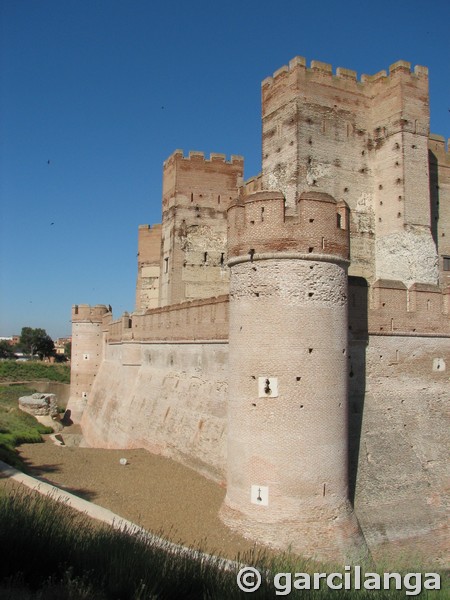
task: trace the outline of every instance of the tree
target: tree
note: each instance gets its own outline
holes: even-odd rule
[[[6,340],[1,340],[0,343],[0,358],[6,359],[15,357],[14,356],[14,352],[13,348],[10,343]]]
[[[23,327],[20,338],[20,344],[25,352],[27,352],[32,355],[38,354],[40,358],[52,356],[54,353],[54,345],[53,341],[44,329],[38,328],[34,329],[30,327]]]

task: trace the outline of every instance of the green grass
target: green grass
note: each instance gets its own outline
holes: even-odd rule
[[[14,385],[10,386],[0,386],[0,459],[9,464],[18,468],[23,468],[23,464],[16,450],[16,446],[22,443],[37,443],[42,442],[41,434],[52,433],[52,429],[41,424],[31,415],[22,411],[18,407],[18,398],[22,396],[32,394],[35,390],[22,385]]]
[[[0,495],[0,547],[7,549],[0,563],[0,596],[12,600],[43,600],[60,599],[95,600],[196,599],[233,600],[239,598],[277,598],[272,575],[281,570],[293,572],[311,572],[311,564],[285,555],[274,559],[269,559],[263,555],[252,555],[241,557],[243,563],[256,565],[266,576],[259,591],[250,595],[240,591],[235,580],[239,567],[223,570],[220,559],[207,559],[188,555],[180,550],[172,551],[168,545],[162,548],[147,536],[117,530],[90,520],[84,515],[76,513],[65,504],[57,503],[50,498],[19,489],[8,492],[4,489]],[[324,598],[382,600],[390,598],[405,598],[405,589],[397,591],[332,591],[323,586],[321,590],[301,591],[293,589],[288,598],[306,598],[320,600]],[[442,592],[424,591],[419,598],[444,598]]]
[[[46,380],[55,381],[65,383],[70,383],[70,366],[65,364],[50,364],[37,361],[21,362],[17,362],[14,360],[2,360],[0,363],[0,381],[7,382],[21,381]]]

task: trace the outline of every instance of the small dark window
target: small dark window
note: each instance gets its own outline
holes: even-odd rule
[[[221,253],[220,264],[222,267],[224,264],[224,253]]]
[[[168,273],[168,266],[169,258],[165,258],[164,261],[164,273]]]
[[[337,213],[337,226],[338,228],[342,228],[342,218],[341,214]]]
[[[203,262],[206,263],[208,258],[208,253],[206,252],[204,252]]]
[[[444,256],[443,259],[443,270],[446,271],[450,271],[450,256]]]

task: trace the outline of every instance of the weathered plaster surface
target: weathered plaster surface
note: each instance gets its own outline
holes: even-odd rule
[[[372,553],[379,558],[384,557],[390,548],[396,557],[421,556],[426,565],[433,556],[439,565],[445,564],[448,499],[445,482],[449,474],[445,449],[449,424],[448,405],[448,371],[434,371],[435,358],[450,364],[450,345],[448,339],[390,336],[370,336],[368,343],[351,343],[348,356],[350,379],[350,437],[357,460],[355,505],[356,513]],[[228,344],[143,344],[137,352],[126,351],[123,344],[110,346],[94,384],[82,423],[86,444],[95,447],[119,448],[140,447],[172,457],[217,481],[224,481],[226,469],[226,439],[227,431],[226,408],[228,388]],[[283,357],[288,369],[290,362],[288,353]],[[301,365],[291,365],[294,373]]]
[[[437,284],[439,273],[438,257],[436,251],[436,247],[428,229],[410,227],[405,230],[376,238],[376,275],[378,279],[390,279],[403,281],[407,285],[417,282],[422,283]]]

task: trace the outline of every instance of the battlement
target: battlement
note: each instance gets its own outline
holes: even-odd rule
[[[243,165],[244,161],[243,157],[239,155],[231,155],[229,160],[226,159],[226,155],[221,153],[210,153],[209,159],[205,157],[204,151],[198,151],[190,150],[187,156],[184,155],[184,151],[181,149],[177,149],[164,161],[163,166],[164,169],[179,160],[195,162],[206,162],[208,163],[215,162],[233,165]]]
[[[289,63],[276,70],[273,75],[268,77],[263,80],[261,86],[264,88],[271,85],[278,80],[288,77],[292,74],[301,71],[312,77],[327,77],[331,79],[353,81],[358,82],[357,76],[357,72],[346,68],[338,67],[333,75],[333,68],[331,64],[315,60],[311,60],[309,69],[305,57],[296,56]],[[362,74],[358,83],[372,83],[381,80],[387,80],[391,77],[401,73],[406,73],[413,77],[428,78],[428,69],[423,66],[416,65],[411,72],[411,63],[401,60],[389,65],[389,75],[383,70],[373,75]]]
[[[376,280],[370,290],[368,318],[368,325],[369,333],[378,334],[428,334],[450,336],[449,304],[450,289],[441,290],[438,286],[427,284],[414,284],[408,288],[401,281],[387,280]]]
[[[423,97],[428,91],[428,70],[424,67],[416,65],[411,72],[411,64],[405,61],[398,61],[390,66],[388,71],[382,70],[373,75],[362,74],[359,79],[355,71],[338,66],[334,72],[331,64],[312,59],[309,68],[304,57],[297,57],[262,81],[262,98],[263,118],[294,101],[301,93],[306,95],[306,102],[322,105],[328,105],[329,109],[337,111],[347,110],[353,113],[359,104],[361,110],[366,110],[378,99],[390,94],[398,86],[408,85],[408,91],[404,98],[397,98],[397,103],[400,107],[411,97],[418,96]],[[290,118],[295,120],[296,110],[294,104],[285,123],[287,128]],[[339,91],[339,100],[335,95]]]
[[[186,158],[181,150],[176,150],[164,163],[163,188],[163,222],[167,210],[183,206],[190,209],[195,207],[197,211],[195,218],[201,216],[200,209],[212,209],[216,212],[224,212],[232,199],[237,196],[238,189],[242,184],[244,161],[243,157],[234,155],[227,162],[225,154],[211,153],[209,159],[205,158],[204,152],[190,151]]]
[[[228,339],[228,295],[223,295],[214,298],[185,302],[179,304],[147,310],[143,313],[123,314],[121,318],[111,323],[108,329],[107,339],[108,343],[119,343],[129,341],[151,342],[172,341],[221,340]]]
[[[294,252],[311,257],[320,255],[346,261],[349,255],[348,209],[344,203],[338,203],[330,195],[317,192],[306,192],[301,195],[295,213],[291,215],[286,215],[284,195],[280,192],[272,191],[260,191],[252,194],[232,204],[228,210],[228,255],[231,260],[237,257],[250,256],[250,260],[258,260],[258,255],[279,252]]]
[[[111,314],[109,308],[105,305],[98,305],[92,306],[85,304],[78,305],[73,305],[72,310],[72,322],[95,322],[102,323],[105,315],[109,313]]]

